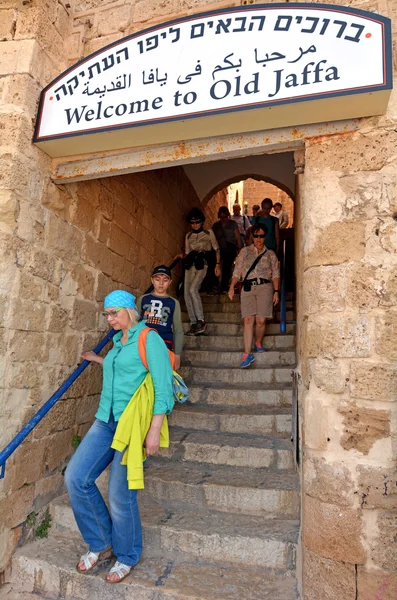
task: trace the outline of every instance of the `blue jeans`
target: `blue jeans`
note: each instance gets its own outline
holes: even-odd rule
[[[111,547],[118,560],[122,563],[132,567],[138,563],[142,552],[142,530],[137,499],[138,490],[128,490],[127,467],[121,464],[122,454],[110,448],[117,425],[112,414],[108,423],[96,419],[71,459],[65,473],[65,480],[75,518],[83,538],[92,552],[101,552]],[[95,481],[111,462],[111,466],[108,490],[110,513],[98,488]]]

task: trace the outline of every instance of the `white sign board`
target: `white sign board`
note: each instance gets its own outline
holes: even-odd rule
[[[368,12],[332,5],[284,3],[230,8],[182,18],[129,36],[82,60],[52,82],[42,93],[34,141],[38,143],[70,136],[83,135],[192,118],[206,117],[226,113],[294,104],[293,111],[299,113],[299,103],[336,97],[390,90],[392,86],[390,22],[387,18]],[[245,112],[240,112],[239,119],[243,132]]]

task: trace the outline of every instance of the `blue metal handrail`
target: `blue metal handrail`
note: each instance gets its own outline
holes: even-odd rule
[[[0,453],[0,479],[4,478],[5,473],[6,461],[11,455],[25,439],[28,435],[38,424],[87,367],[91,361],[84,360],[63,383],[58,389],[23,428],[9,443]],[[98,354],[114,336],[116,332],[113,328],[108,333],[98,344],[93,350],[94,353]],[[178,258],[173,261],[169,268],[173,269],[180,259]],[[151,292],[153,288],[152,284],[145,293]]]
[[[0,479],[4,478],[6,461],[10,456],[25,439],[28,435],[38,424],[55,404],[87,367],[91,361],[84,360],[73,372],[50,398],[14,438],[9,443],[0,453]],[[104,347],[115,335],[116,331],[112,329],[99,343],[93,351],[98,354]]]
[[[285,334],[286,330],[286,241],[284,239],[283,244],[282,273],[281,290],[280,321],[280,332]]]

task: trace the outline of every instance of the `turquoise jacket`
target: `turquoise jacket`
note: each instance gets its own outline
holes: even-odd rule
[[[127,344],[121,345],[122,332],[116,333],[113,339],[113,347],[105,357],[103,365],[103,383],[98,410],[95,416],[101,421],[108,422],[111,410],[117,422],[130,400],[144,380],[148,372],[141,361],[138,350],[138,338],[140,331],[146,327],[145,322],[140,322],[129,330]],[[155,397],[153,414],[169,414],[172,410],[174,403],[172,385],[172,372],[167,347],[155,330],[148,333],[146,345],[146,353],[148,365],[153,381]]]

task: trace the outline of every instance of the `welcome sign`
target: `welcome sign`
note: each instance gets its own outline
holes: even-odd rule
[[[238,7],[199,14],[163,24],[124,38],[91,55],[66,71],[44,89],[41,96],[34,141],[50,155],[58,156],[120,148],[183,139],[380,114],[385,111],[392,84],[391,27],[389,19],[372,13],[331,5],[286,3]]]

